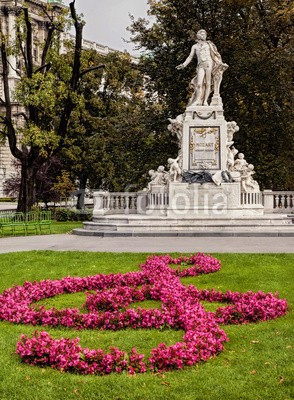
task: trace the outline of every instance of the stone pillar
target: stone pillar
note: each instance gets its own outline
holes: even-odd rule
[[[16,32],[15,25],[16,24],[15,17],[15,12],[11,10],[9,10],[8,19],[8,32],[10,40],[9,39],[9,44],[13,46],[15,43],[16,36],[15,33]],[[14,79],[19,77],[18,76],[16,72],[17,65],[16,64],[16,55],[12,54],[8,56],[9,64],[10,64],[9,71],[9,78],[10,78]]]
[[[105,191],[98,191],[93,193],[94,204],[93,217],[98,216],[105,215],[105,214],[109,208],[108,203],[105,198],[107,197],[108,199],[109,195],[109,192]]]
[[[273,213],[274,206],[274,202],[273,191],[271,190],[264,190],[263,193],[263,198],[264,212],[267,213]]]
[[[137,192],[137,214],[146,214],[147,200],[147,196],[148,192],[143,190]]]

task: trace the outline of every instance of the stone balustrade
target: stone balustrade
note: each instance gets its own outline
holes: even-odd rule
[[[157,193],[148,193],[147,198],[147,207],[150,209],[160,208],[164,208],[168,207],[169,203],[169,200],[168,193],[164,192],[160,193],[161,192]]]
[[[138,201],[141,197],[139,192],[114,192],[101,191],[97,192],[94,192],[94,215],[117,214],[136,214],[140,208],[141,204],[138,204]]]
[[[263,190],[263,201],[264,209],[265,213],[289,213],[294,212],[294,191],[281,191]]]
[[[160,191],[156,193],[150,193],[146,191],[134,192],[116,192],[98,191],[94,193],[94,215],[117,214],[144,214],[150,210],[166,210],[169,205],[169,198],[168,193]],[[294,212],[294,191],[279,191],[265,190],[262,192],[241,192],[241,206],[250,206],[263,204],[265,213],[287,213]]]
[[[262,192],[241,192],[241,205],[246,206],[261,204],[262,204]]]

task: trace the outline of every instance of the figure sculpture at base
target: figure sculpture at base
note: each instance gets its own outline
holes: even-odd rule
[[[178,163],[179,159],[179,155],[176,159],[170,158],[168,159],[169,169],[170,181],[176,182],[181,178],[181,174],[182,172],[180,167]]]
[[[241,171],[247,170],[248,164],[244,157],[244,154],[239,152],[238,157],[234,162],[234,165],[232,167],[232,171],[237,171],[241,173],[243,172]]]
[[[259,191],[259,184],[251,177],[255,174],[254,167],[252,164],[249,164],[246,169],[244,169],[241,175],[241,184],[243,191]]]
[[[178,149],[179,147],[178,155],[178,159],[179,167],[182,168],[183,154],[182,142],[183,134],[183,130],[184,114],[181,114],[176,117],[176,119],[168,119],[170,123],[168,126],[168,129],[172,134],[177,136],[178,142]]]
[[[195,55],[197,56],[198,64],[197,63],[196,75],[192,80],[190,84],[194,91],[188,105],[202,105],[207,106],[210,93],[213,91],[215,96],[219,96],[219,90],[223,72],[228,68],[228,65],[222,62],[221,56],[217,50],[216,46],[210,41],[206,41],[207,34],[205,30],[202,29],[197,32],[197,43],[192,46],[190,54],[184,62],[176,67],[178,70],[183,69],[191,62]]]
[[[227,146],[227,169],[229,170],[233,170],[235,160],[235,156],[238,152],[238,151],[234,146],[230,147],[228,143]]]
[[[157,185],[164,186],[168,183],[169,179],[169,173],[166,171],[165,170],[164,166],[159,166],[157,170],[158,171],[153,170],[149,170],[149,172],[148,173],[151,179],[151,180],[148,184],[148,189],[150,190],[152,186],[153,185]]]
[[[239,131],[239,128],[235,121],[230,121],[232,122],[227,122],[227,141],[226,145],[227,149],[227,168],[229,171],[233,169],[235,160],[235,156],[238,152],[238,151],[233,145],[234,143],[233,138],[235,133]]]

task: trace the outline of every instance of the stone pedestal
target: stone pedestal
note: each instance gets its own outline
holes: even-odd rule
[[[93,216],[94,218],[97,217],[105,215],[109,207],[108,208],[107,201],[107,197],[109,196],[109,192],[103,191],[97,191],[93,193],[94,205]]]
[[[142,191],[137,192],[137,214],[146,214],[147,203],[148,197],[147,199],[148,194],[146,190],[142,190]]]
[[[274,207],[273,196],[273,191],[271,190],[265,190],[263,191],[264,207],[264,211],[265,213],[269,212],[273,212],[272,211]]]
[[[226,170],[227,156],[226,144],[227,140],[227,126],[223,114],[223,110],[221,106],[189,106],[186,110],[185,118],[183,124],[183,170],[194,171],[196,172],[204,169],[212,174],[218,171],[222,171]]]
[[[242,213],[240,201],[240,185],[237,183],[227,183],[217,186],[213,183],[203,183],[205,184],[194,183],[190,184],[186,183],[171,183],[169,189],[169,206],[167,210],[167,216],[172,217],[177,217],[184,216],[191,217],[201,215],[217,216],[231,214],[240,214]]]

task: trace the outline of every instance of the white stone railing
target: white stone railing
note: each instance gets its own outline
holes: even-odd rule
[[[94,216],[109,214],[134,214],[143,212],[146,208],[146,200],[147,192],[108,192],[101,191],[97,192],[94,192]]]
[[[256,205],[262,205],[262,192],[241,192],[241,205],[245,206]]]
[[[155,193],[148,193],[147,191],[133,192],[109,192],[99,191],[94,193],[94,216],[109,214],[145,214],[149,210],[166,210],[169,205],[169,197],[168,193],[163,191]],[[262,192],[241,192],[241,205],[245,207],[245,208],[256,205],[264,205],[264,213],[289,213],[294,212],[294,191],[279,191],[265,190]]]
[[[273,212],[274,213],[289,213],[294,212],[294,191],[281,191],[263,190],[263,199],[264,211],[267,213]]]
[[[136,213],[137,209],[137,193],[121,193],[117,192],[117,193],[113,192],[115,193],[109,193],[109,195],[104,197],[104,201],[106,202],[106,208],[112,211],[112,213]]]
[[[169,198],[168,193],[164,192],[162,193],[148,193],[147,198],[147,207],[153,209],[159,207],[161,208],[168,207],[169,203]]]

